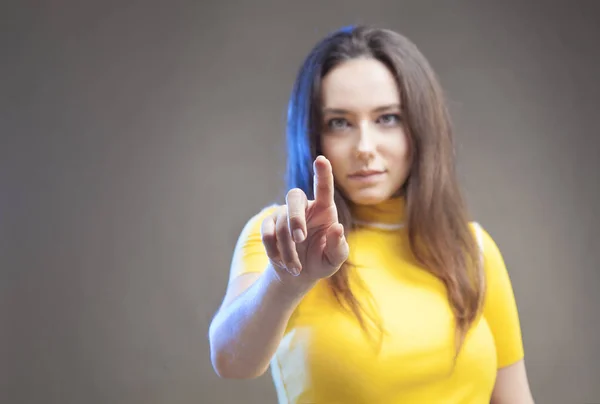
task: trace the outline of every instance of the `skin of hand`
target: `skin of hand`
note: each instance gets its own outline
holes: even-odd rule
[[[331,163],[323,156],[318,156],[314,162],[314,190],[315,200],[308,200],[306,194],[301,190],[296,188],[289,191],[286,197],[286,204],[280,207],[263,221],[261,228],[262,240],[269,258],[279,277],[282,282],[305,282],[312,283],[320,279],[332,276],[348,258],[349,248],[344,233],[344,228],[338,221],[337,209],[334,200],[334,180]]]

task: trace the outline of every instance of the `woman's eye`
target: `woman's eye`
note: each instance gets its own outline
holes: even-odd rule
[[[345,129],[349,124],[347,120],[343,118],[332,118],[334,119],[330,119],[327,123],[327,127],[332,130],[336,130]]]
[[[380,123],[386,126],[390,126],[397,125],[400,121],[401,120],[399,115],[397,114],[386,114],[384,115],[383,115],[378,119]]]

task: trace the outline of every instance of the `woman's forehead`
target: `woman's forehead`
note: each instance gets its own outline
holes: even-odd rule
[[[399,90],[394,76],[384,64],[374,59],[357,59],[339,64],[325,76],[322,83],[321,97],[324,109],[365,110],[373,110],[387,106],[398,104],[400,100]]]

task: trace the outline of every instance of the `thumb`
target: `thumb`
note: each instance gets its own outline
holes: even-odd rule
[[[324,262],[337,270],[348,258],[349,252],[349,247],[344,235],[344,228],[340,223],[336,223],[327,229],[326,241],[323,258]]]

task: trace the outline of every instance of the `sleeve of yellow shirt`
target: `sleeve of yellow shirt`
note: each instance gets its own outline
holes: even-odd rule
[[[524,358],[524,351],[520,324],[517,306],[510,278],[502,256],[496,244],[487,231],[481,229],[484,259],[484,265],[486,276],[487,286],[485,303],[483,313],[493,334],[496,343],[498,368],[510,365]]]
[[[262,273],[266,268],[268,264],[268,258],[262,241],[261,228],[263,220],[277,208],[273,205],[265,208],[248,220],[240,234],[235,247],[230,268],[230,282],[239,276],[248,273]]]

